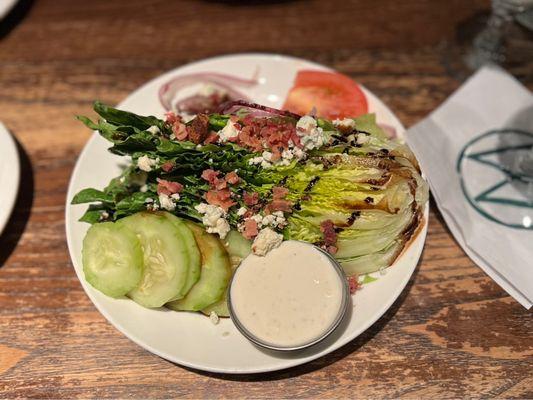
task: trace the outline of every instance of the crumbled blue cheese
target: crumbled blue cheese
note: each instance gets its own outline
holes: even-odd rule
[[[157,211],[159,208],[159,204],[158,204],[151,198],[146,198],[145,200],[146,208],[147,210],[152,211]]]
[[[99,221],[104,221],[108,219],[109,217],[109,213],[105,211],[104,211],[102,212],[101,212],[99,217]]]
[[[212,324],[217,325],[219,322],[219,318],[218,314],[214,311],[211,311],[210,315],[209,316],[211,323],[214,323]]]
[[[283,240],[283,236],[277,233],[269,228],[264,228],[259,232],[254,241],[252,245],[252,249],[253,253],[257,255],[262,256],[266,255],[269,251],[277,247],[281,244]]]
[[[350,118],[346,118],[342,119],[336,119],[332,121],[334,125],[335,126],[342,129],[349,129],[353,130],[356,129],[356,125],[354,120]]]
[[[281,228],[286,226],[287,222],[284,215],[282,211],[276,211],[271,214],[264,216],[260,214],[251,215],[250,219],[254,220],[257,223],[259,228],[269,227],[272,228]]]
[[[271,163],[268,161],[262,156],[258,156],[250,159],[249,162],[250,165],[257,165],[257,164],[261,165],[261,167],[266,169],[272,167],[272,163]]]
[[[359,144],[363,144],[367,143],[370,139],[370,136],[365,134],[360,134],[358,135],[357,136],[357,143]]]
[[[245,207],[240,207],[237,212],[238,217],[239,216],[243,216],[247,211],[247,208]]]
[[[282,157],[282,159],[290,161],[291,160],[294,158],[294,153],[293,149],[286,149],[288,150],[284,150],[281,155]]]
[[[296,125],[296,131],[304,148],[307,150],[311,150],[313,149],[322,147],[326,142],[326,138],[322,128],[318,127],[316,121],[312,116],[306,115],[299,119]]]
[[[158,126],[154,125],[151,126],[147,129],[145,130],[153,134],[159,134],[161,132]]]
[[[146,184],[142,185],[139,189],[140,192],[144,193],[148,191],[148,186],[149,185]]]
[[[224,128],[219,131],[218,130],[219,142],[223,143],[238,136],[240,131],[236,128],[234,123],[230,120],[229,119],[224,127]]]
[[[194,207],[201,214],[203,214],[202,218],[202,222],[205,227],[208,233],[216,233],[223,239],[227,234],[230,230],[229,222],[225,219],[226,213],[221,207],[204,203],[201,203]]]
[[[146,172],[150,172],[155,165],[157,164],[157,160],[151,159],[148,156],[144,155],[140,157],[139,157],[137,161],[137,165],[141,170]]]
[[[265,161],[270,161],[268,162],[272,161],[272,153],[268,151],[263,151],[262,156]]]
[[[164,194],[160,194],[159,197],[159,201],[161,208],[162,208],[168,211],[174,211],[176,207],[176,205],[173,200],[168,195]]]
[[[296,147],[292,147],[283,151],[280,158],[276,161],[272,161],[272,153],[268,151],[263,151],[262,155],[253,158],[249,160],[249,165],[254,165],[259,164],[263,168],[267,169],[273,166],[288,166],[294,158],[299,160],[305,158],[306,154],[300,149]]]

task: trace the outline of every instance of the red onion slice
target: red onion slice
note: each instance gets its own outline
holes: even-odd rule
[[[161,86],[158,93],[161,104],[167,111],[171,111],[173,107],[173,100],[178,92],[182,89],[188,86],[199,83],[208,83],[225,91],[230,98],[235,99],[248,99],[248,97],[240,92],[234,89],[231,85],[247,87],[251,87],[259,83],[256,75],[251,79],[245,79],[225,74],[209,72],[203,72],[178,76],[172,79]]]
[[[239,111],[248,111],[250,116],[257,117],[267,117],[280,116],[298,119],[302,116],[285,110],[281,110],[251,102],[244,100],[237,100],[235,101],[231,101],[224,103],[218,108],[217,112],[220,114],[234,114]]]

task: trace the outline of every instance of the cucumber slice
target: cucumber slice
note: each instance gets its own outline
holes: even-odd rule
[[[227,297],[229,288],[228,284],[221,299],[205,308],[201,310],[202,313],[208,316],[214,311],[219,317],[230,317],[228,306],[228,302]],[[240,262],[236,263],[237,264],[231,263],[231,275],[232,277]],[[230,259],[231,261],[231,256]]]
[[[213,235],[208,233],[201,227],[187,220],[186,224],[191,230],[195,238],[202,257],[202,263],[200,279],[192,288],[186,296],[182,299],[168,303],[166,307],[178,311],[199,311],[216,302],[221,299],[227,287],[231,274],[230,265],[228,255],[218,238]]]
[[[176,228],[180,233],[181,238],[187,248],[189,257],[189,268],[186,282],[180,294],[171,300],[176,300],[185,296],[189,291],[199,280],[201,271],[201,255],[195,240],[194,236],[189,228],[185,223],[183,219],[177,217],[171,213],[163,212],[161,214],[174,224]]]
[[[115,298],[123,296],[138,285],[143,274],[143,255],[141,245],[135,234],[126,228],[110,222],[104,222],[92,226],[88,231],[83,241],[82,256],[83,269],[86,281],[98,290],[107,295]]]
[[[251,253],[251,242],[245,238],[237,231],[231,230],[222,242],[230,258],[231,270],[231,274],[232,276],[242,260]],[[226,288],[222,297],[220,300],[200,311],[206,315],[210,315],[213,311],[220,317],[230,317],[227,302],[227,294],[228,288]]]
[[[210,312],[214,312],[220,317],[228,317],[230,316],[227,302],[227,288],[223,296],[220,300],[209,306],[201,310],[202,313],[208,316],[212,313]]]
[[[144,272],[140,284],[128,293],[129,297],[139,304],[149,308],[160,307],[170,300],[181,294],[187,280],[189,261],[188,250],[182,239],[180,232],[173,223],[168,220],[164,215],[145,212],[140,212],[116,222],[127,227],[135,233],[139,239],[144,253]]]
[[[251,241],[245,238],[238,231],[232,230],[226,235],[224,241],[223,239],[223,244],[229,255],[231,264],[238,264],[246,257],[251,253]]]

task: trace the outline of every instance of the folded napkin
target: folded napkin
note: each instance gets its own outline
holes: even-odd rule
[[[443,216],[454,237],[471,259],[504,289],[526,308],[530,308],[533,301],[533,95],[509,74],[494,65],[479,70],[436,110],[425,119],[408,130],[406,135],[408,143],[416,155],[429,182],[432,193]]]

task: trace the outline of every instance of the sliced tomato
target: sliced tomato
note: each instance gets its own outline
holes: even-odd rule
[[[368,112],[368,106],[366,98],[364,94],[357,83],[347,76],[339,73],[313,70],[302,70],[297,73],[294,85],[289,92],[283,107],[286,110],[302,115],[309,113],[315,107],[317,111],[317,116],[329,119],[343,118],[348,117],[356,117]]]

